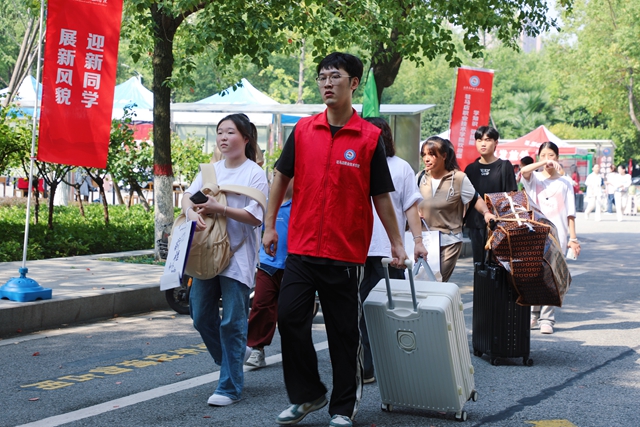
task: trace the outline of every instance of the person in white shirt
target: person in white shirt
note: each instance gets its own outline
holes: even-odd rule
[[[594,164],[592,171],[585,179],[587,204],[584,214],[587,220],[590,213],[595,210],[595,221],[601,221],[602,187],[604,183],[602,176],[600,174],[600,164]]]
[[[243,365],[252,351],[246,347],[250,291],[253,287],[257,260],[258,228],[262,223],[264,213],[258,203],[247,196],[227,192],[227,205],[220,203],[209,195],[205,203],[193,204],[189,197],[201,190],[204,181],[200,172],[182,197],[182,207],[188,219],[196,222],[196,232],[204,232],[206,225],[203,219],[205,215],[217,214],[226,217],[228,234],[233,255],[227,268],[214,278],[205,280],[194,278],[190,292],[190,313],[194,323],[215,363],[220,366],[220,374],[214,394],[209,397],[208,404],[212,406],[226,406],[237,402],[241,399],[243,387]],[[231,184],[255,188],[268,197],[268,184],[265,172],[256,163],[258,147],[256,126],[243,114],[232,114],[222,119],[217,126],[217,144],[224,158],[214,163],[218,185]],[[219,301],[222,300],[222,316],[219,309]]]
[[[381,118],[364,118],[369,122],[381,129],[381,138],[384,144],[386,158],[394,185],[395,191],[390,194],[396,217],[403,239],[405,226],[408,221],[410,231],[414,237],[414,258],[427,257],[427,251],[422,242],[422,227],[418,212],[418,203],[422,198],[416,183],[413,168],[404,160],[395,155],[395,148],[391,129],[385,120]],[[363,303],[370,292],[385,275],[381,261],[385,257],[391,257],[391,244],[381,220],[374,209],[374,222],[372,238],[364,268],[363,279],[359,288],[360,298]],[[367,384],[375,381],[371,349],[364,315],[360,319],[360,327],[364,357],[363,366],[363,383]],[[389,276],[393,279],[405,279],[404,271],[393,267],[389,266]]]
[[[619,184],[619,175],[616,169],[615,165],[611,164],[605,179],[605,181],[607,196],[607,208],[606,212],[610,214],[613,213],[613,206],[615,202],[615,195],[616,189]]]
[[[621,221],[622,215],[628,203],[628,191],[632,181],[631,175],[627,174],[624,166],[618,166],[618,172],[620,179],[620,185],[615,192],[619,195],[620,202],[619,206],[616,202],[616,213],[621,212],[618,216],[618,221]]]
[[[541,211],[556,227],[561,250],[565,253],[569,247],[574,251],[575,257],[579,255],[581,247],[576,235],[575,226],[575,219],[576,215],[574,191],[571,182],[560,174],[562,167],[558,162],[559,152],[557,145],[552,142],[545,142],[539,148],[538,154],[540,161],[524,167],[522,171],[522,182],[525,190],[532,201],[539,207]],[[542,334],[552,334],[555,323],[555,306],[532,306],[531,328],[533,329],[539,326]],[[535,172],[539,167],[544,167],[543,172]]]

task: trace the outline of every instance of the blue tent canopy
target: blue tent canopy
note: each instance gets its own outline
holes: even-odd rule
[[[123,111],[126,106],[133,106],[133,111],[135,114],[134,121],[152,121],[153,99],[153,93],[142,85],[140,78],[136,76],[131,78],[119,85],[115,86],[114,95],[113,111],[112,118],[122,118]]]

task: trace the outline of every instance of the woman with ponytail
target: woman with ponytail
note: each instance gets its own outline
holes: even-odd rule
[[[208,404],[214,406],[227,406],[240,400],[243,386],[243,365],[251,351],[246,346],[250,291],[254,285],[255,267],[257,263],[257,244],[259,237],[259,227],[263,220],[263,211],[257,202],[246,196],[227,192],[227,205],[219,204],[215,198],[208,196],[206,203],[194,204],[188,199],[204,186],[201,172],[184,194],[181,205],[188,219],[196,222],[196,233],[205,230],[204,216],[208,214],[221,214],[227,218],[227,230],[233,255],[228,267],[212,279],[202,280],[194,278],[190,293],[190,311],[194,324],[216,364],[220,365],[220,376],[215,392],[208,400]],[[224,158],[214,163],[218,185],[230,184],[251,187],[261,191],[266,197],[268,193],[268,184],[265,173],[255,162],[258,150],[256,126],[243,114],[231,114],[220,121],[217,127],[217,145]],[[219,301],[222,300],[222,317],[219,311]]]

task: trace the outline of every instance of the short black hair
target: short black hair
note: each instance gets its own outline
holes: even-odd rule
[[[320,61],[317,67],[317,74],[319,74],[321,70],[326,69],[333,68],[337,69],[342,68],[348,73],[350,77],[357,77],[360,82],[362,80],[363,70],[363,63],[358,57],[347,53],[337,52],[333,52]]]
[[[475,138],[476,140],[481,139],[485,136],[486,136],[496,141],[500,140],[499,139],[499,133],[495,128],[488,126],[481,126],[476,130],[475,134]]]
[[[526,166],[534,163],[534,159],[530,156],[526,156],[522,158],[521,157],[520,163],[524,166]]]

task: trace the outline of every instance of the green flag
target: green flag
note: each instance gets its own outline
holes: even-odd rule
[[[373,68],[371,68],[368,74],[367,80],[365,84],[364,93],[364,98],[362,112],[362,118],[371,117],[380,117],[380,113],[379,102],[377,94],[377,89],[375,80],[374,75]]]

